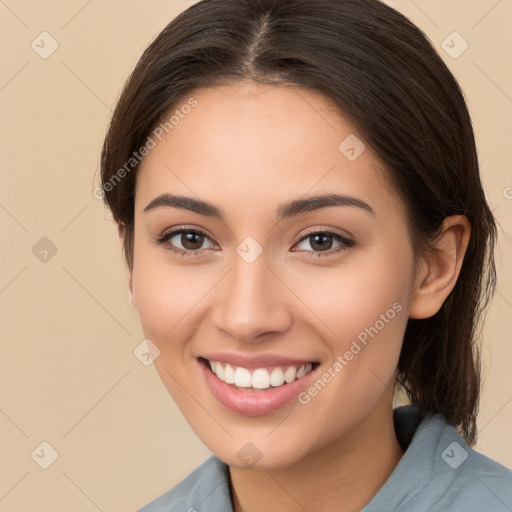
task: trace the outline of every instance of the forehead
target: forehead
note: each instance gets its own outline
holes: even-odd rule
[[[142,162],[137,182],[136,209],[141,211],[147,202],[163,192],[177,192],[209,198],[220,204],[226,201],[257,205],[274,199],[279,202],[288,196],[293,199],[307,194],[334,192],[363,196],[370,202],[397,201],[385,178],[385,172],[378,158],[331,101],[318,93],[291,86],[270,86],[250,82],[197,90],[164,117],[164,122],[174,116],[171,123],[161,126],[159,137],[151,135],[156,144]]]

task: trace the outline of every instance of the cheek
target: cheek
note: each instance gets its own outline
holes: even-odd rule
[[[197,399],[201,403],[206,403],[208,397],[202,395],[200,389],[194,389],[193,394],[195,400],[190,400],[190,391],[184,391],[191,389],[190,375],[196,373],[195,359],[190,356],[191,342],[196,337],[199,322],[198,315],[201,311],[201,300],[212,286],[206,279],[197,277],[205,274],[199,267],[188,268],[170,264],[164,256],[151,254],[151,250],[141,250],[135,260],[132,282],[137,308],[145,338],[151,340],[160,350],[159,357],[154,361],[154,366],[168,391],[187,418],[202,412],[195,409]]]
[[[356,253],[336,267],[311,269],[299,276],[289,273],[286,278],[287,282],[292,282],[294,292],[308,308],[308,314],[328,340],[334,350],[344,352],[346,344],[359,335],[376,324],[380,331],[390,332],[396,328],[399,333],[402,329],[404,321],[400,320],[400,326],[394,326],[396,317],[404,317],[398,310],[403,312],[407,310],[412,283],[412,254],[406,245],[395,252],[393,246],[376,245],[372,250],[367,250]]]
[[[325,413],[337,409],[341,403],[356,410],[366,407],[377,399],[392,378],[396,368],[408,319],[407,311],[412,277],[412,254],[405,243],[401,248],[381,244],[373,250],[360,253],[360,257],[348,260],[346,264],[329,270],[328,277],[324,268],[316,277],[311,274],[297,282],[296,292],[317,316],[314,322],[331,352],[331,360],[326,366],[330,373],[324,377],[332,383],[327,385],[330,391],[322,392],[322,398],[315,407],[326,408]],[[312,397],[317,391],[312,390]]]
[[[133,294],[137,309],[145,335],[159,346],[160,350],[171,347],[178,348],[181,343],[193,334],[191,323],[202,298],[213,285],[206,277],[206,272],[200,270],[200,267],[188,267],[170,264],[163,255],[154,256],[154,251],[141,249],[136,255],[132,278]]]

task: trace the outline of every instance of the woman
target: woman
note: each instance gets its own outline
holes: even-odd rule
[[[129,79],[115,109],[102,152],[102,184],[106,201],[118,225],[131,278],[129,285],[156,368],[192,428],[214,455],[175,487],[141,511],[353,511],[512,510],[512,471],[473,450],[480,385],[477,329],[495,285],[494,250],[496,227],[482,189],[471,122],[459,85],[421,31],[399,13],[376,0],[202,0],[173,20],[148,47]],[[397,389],[405,389],[412,405],[393,409],[393,395]]]

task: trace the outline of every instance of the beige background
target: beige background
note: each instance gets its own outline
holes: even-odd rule
[[[2,236],[0,274],[1,347],[0,368],[0,512],[128,511],[137,509],[179,481],[210,454],[188,427],[151,366],[145,367],[132,353],[143,338],[137,315],[129,303],[127,278],[114,225],[92,190],[98,185],[99,152],[111,111],[126,77],[151,39],[178,13],[193,3],[174,0],[76,0],[70,1],[0,0],[0,32],[3,60],[0,72],[1,156],[0,223]],[[512,104],[512,0],[392,0],[388,1],[418,24],[429,36],[463,86],[473,116],[487,197],[501,225],[498,261],[500,282],[486,325],[483,353],[487,378],[479,418],[480,439],[476,449],[512,468],[512,375],[510,371],[512,316],[512,171],[510,163]],[[440,45],[455,30],[469,43],[469,48],[455,60]],[[59,43],[56,51],[45,60],[30,46],[34,40],[39,52],[51,47],[48,36],[37,37],[45,30]],[[51,451],[42,442],[47,441],[59,454],[48,470],[38,465],[50,461]],[[58,251],[53,256],[49,241],[40,238],[47,237]],[[40,260],[47,248],[46,262]]]

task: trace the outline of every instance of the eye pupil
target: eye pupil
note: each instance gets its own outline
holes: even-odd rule
[[[321,251],[330,249],[332,245],[332,238],[330,235],[324,234],[316,234],[312,236],[313,243],[312,241],[311,246],[312,248],[321,250]],[[326,248],[325,244],[317,244],[317,239],[323,239],[324,243],[326,238],[327,239],[331,239],[331,243]]]
[[[203,240],[203,236],[198,233],[194,233],[188,232],[182,234],[182,238],[181,242],[186,250],[192,250],[200,248],[202,244]],[[189,243],[192,243],[192,246],[188,246]]]

